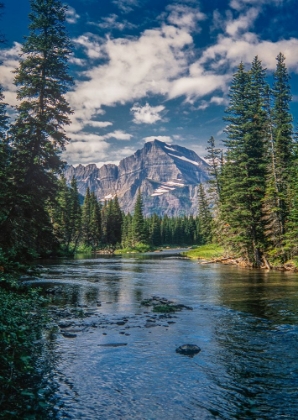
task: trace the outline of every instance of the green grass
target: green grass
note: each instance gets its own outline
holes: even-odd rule
[[[115,251],[115,254],[122,254],[137,253],[141,253],[148,252],[152,251],[152,247],[150,245],[142,243],[138,243],[133,247],[123,248]]]
[[[196,248],[183,253],[182,255],[193,259],[202,259],[211,260],[217,258],[223,257],[224,255],[224,248],[216,244],[205,244],[207,245],[203,245]]]

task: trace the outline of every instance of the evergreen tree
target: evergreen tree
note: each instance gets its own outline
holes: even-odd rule
[[[149,224],[147,231],[149,232],[149,240],[148,242],[153,246],[157,246],[161,245],[161,223],[160,219],[157,214],[154,213],[148,220]]]
[[[89,234],[89,243],[87,244],[91,245],[94,250],[98,248],[101,238],[101,209],[94,192],[93,191],[90,195],[90,205]]]
[[[91,196],[89,186],[87,189],[82,208],[82,216],[81,239],[82,243],[87,246],[92,246],[91,227],[91,216],[92,212],[91,203]]]
[[[6,105],[4,102],[4,96],[2,92],[2,88],[0,85],[0,229],[1,233],[0,240],[0,245],[5,246],[5,244],[8,239],[5,234],[5,223],[9,215],[9,204],[13,199],[10,193],[10,188],[8,172],[9,164],[9,149],[7,137],[8,121],[8,117],[6,111]]]
[[[134,244],[139,243],[146,242],[147,238],[145,227],[145,223],[143,213],[143,205],[141,193],[139,190],[134,208],[133,219],[133,240]]]
[[[199,185],[198,200],[199,208],[198,212],[198,216],[201,236],[202,240],[204,243],[208,243],[212,241],[212,229],[213,221],[212,216],[206,194],[204,188],[202,184]]]
[[[264,223],[262,209],[262,202],[265,192],[266,162],[266,151],[268,140],[267,128],[268,124],[265,100],[267,86],[265,80],[266,74],[259,59],[255,57],[250,71],[246,72],[241,62],[237,72],[234,76],[230,91],[230,104],[226,111],[227,116],[225,120],[229,122],[227,129],[227,139],[225,143],[227,148],[226,159],[222,176],[222,192],[221,217],[227,229],[227,242],[235,248],[243,256],[255,266],[261,266],[265,246],[264,239]]]
[[[209,187],[209,192],[215,204],[220,200],[220,189],[221,191],[220,182],[220,166],[222,151],[223,150],[215,147],[215,140],[212,135],[208,141],[209,146],[206,149],[208,153],[205,157],[210,165],[209,173],[211,177],[209,183],[210,189]]]
[[[269,244],[269,251],[272,256],[281,258],[281,263],[285,261],[287,257],[283,248],[284,235],[286,234],[286,226],[290,211],[289,190],[293,158],[293,138],[292,117],[290,113],[290,109],[291,93],[289,83],[289,77],[285,63],[285,59],[284,55],[280,53],[277,57],[277,66],[274,75],[274,83],[272,91],[274,102],[272,112],[270,108],[270,102],[268,105],[268,111],[270,118],[270,142],[269,153],[270,159],[268,167],[268,174],[266,194],[264,202],[264,206],[266,225],[266,234]]]
[[[47,211],[48,201],[53,202],[57,191],[57,180],[56,176],[59,172],[62,164],[59,154],[68,139],[63,128],[64,124],[69,124],[69,117],[71,110],[64,96],[73,81],[67,72],[67,61],[71,52],[69,39],[66,35],[64,26],[66,7],[58,0],[31,0],[29,35],[22,47],[22,59],[16,72],[15,83],[18,88],[17,95],[21,102],[17,109],[18,115],[10,133],[13,152],[11,174],[15,196],[15,202],[10,212],[14,241],[9,245],[22,247],[24,252],[27,246],[35,252],[41,252],[50,246],[52,241],[50,223]]]

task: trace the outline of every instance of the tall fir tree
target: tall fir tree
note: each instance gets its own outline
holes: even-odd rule
[[[8,117],[6,111],[6,105],[4,101],[4,96],[2,92],[2,88],[0,85],[0,229],[1,233],[0,240],[0,247],[5,245],[8,239],[4,234],[5,231],[4,226],[9,215],[9,203],[13,201],[13,194],[10,193],[11,190],[8,172],[9,164],[9,148],[7,136],[8,122]]]
[[[89,186],[87,189],[82,208],[82,212],[81,233],[81,240],[83,244],[87,246],[91,246],[92,244],[91,231],[91,196]]]
[[[261,266],[265,248],[264,237],[264,223],[262,209],[262,202],[265,192],[266,158],[266,149],[268,140],[267,131],[268,123],[265,108],[266,83],[265,79],[266,74],[259,59],[255,57],[250,71],[246,72],[242,63],[238,66],[238,71],[234,76],[230,90],[230,104],[226,111],[227,115],[225,119],[229,124],[226,130],[227,136],[225,143],[227,148],[226,161],[223,170],[222,180],[223,184],[222,191],[221,216],[227,229],[227,243],[232,246],[253,265],[257,267]]]
[[[198,198],[198,203],[199,207],[198,212],[198,217],[200,229],[200,232],[203,243],[208,243],[212,241],[213,220],[211,212],[209,207],[209,203],[204,188],[202,184],[199,185]]]
[[[29,247],[35,252],[41,252],[52,244],[51,229],[47,209],[48,202],[53,201],[57,190],[57,174],[60,170],[62,165],[59,155],[68,139],[63,128],[64,124],[70,124],[69,116],[72,112],[64,96],[72,84],[72,79],[68,74],[67,60],[71,52],[70,42],[64,27],[66,8],[59,0],[31,0],[31,6],[29,34],[22,48],[22,58],[15,77],[15,83],[18,89],[17,96],[21,103],[17,107],[17,117],[10,134],[10,140],[12,144],[11,174],[14,184],[15,200],[10,213],[10,222],[17,238],[18,245],[12,240],[11,246],[20,246],[24,252]]]
[[[147,240],[147,236],[145,227],[145,223],[143,213],[143,205],[142,196],[140,190],[139,190],[134,208],[133,217],[133,240],[134,244],[139,243],[146,242]]]
[[[277,57],[277,63],[276,70],[274,74],[274,83],[272,91],[273,101],[272,111],[269,102],[268,107],[268,112],[270,116],[270,138],[268,174],[266,194],[264,202],[264,206],[266,225],[266,234],[269,246],[269,255],[275,258],[279,258],[283,262],[287,259],[286,250],[283,245],[287,228],[287,221],[291,211],[290,208],[291,203],[289,187],[291,183],[293,160],[293,130],[292,123],[293,119],[290,112],[291,92],[289,82],[289,77],[285,62],[285,56],[281,52]]]

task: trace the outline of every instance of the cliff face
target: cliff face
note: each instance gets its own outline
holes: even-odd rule
[[[136,195],[140,187],[143,199],[145,216],[154,213],[161,215],[166,214],[170,216],[197,214],[197,194],[198,184],[208,181],[208,164],[194,152],[181,146],[168,144],[155,140],[145,144],[143,148],[131,156],[120,161],[119,166],[109,164],[98,168],[94,165],[80,166],[75,168],[70,165],[65,171],[66,178],[69,184],[73,175],[77,180],[79,192],[84,196],[88,187],[95,192],[98,199],[103,201],[112,198],[117,194],[121,208],[127,213],[133,211]]]

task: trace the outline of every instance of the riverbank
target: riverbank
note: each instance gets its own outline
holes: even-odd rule
[[[198,260],[199,264],[205,264],[220,263],[228,265],[233,265],[244,268],[252,268],[252,265],[247,262],[244,258],[234,256],[227,252],[224,248],[219,245],[215,244],[207,244],[201,246],[197,248],[192,249],[183,253],[182,255],[188,258]],[[271,262],[264,258],[263,259],[263,263],[260,269],[270,270],[298,272],[298,265],[297,261],[293,260],[288,261],[283,264],[276,262]]]

